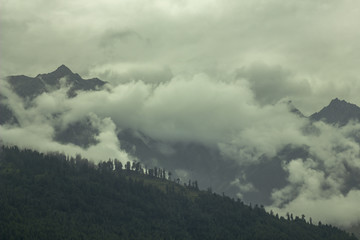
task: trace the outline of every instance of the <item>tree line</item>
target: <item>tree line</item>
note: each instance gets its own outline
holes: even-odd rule
[[[180,239],[192,240],[205,239],[213,240],[220,239],[235,240],[298,239],[355,240],[356,238],[335,227],[324,224],[316,225],[304,221],[305,217],[291,217],[289,213],[289,219],[266,212],[263,206],[256,205],[253,207],[245,204],[239,199],[234,199],[208,191],[195,191],[168,179],[168,175],[163,169],[149,176],[149,170],[140,171],[140,165],[131,163],[121,167],[118,161],[107,161],[97,164],[77,156],[73,158],[58,153],[46,154],[27,149],[21,150],[16,147],[2,147],[0,149],[0,239],[120,239],[124,240],[137,239]],[[167,187],[165,191],[160,188],[165,185]],[[182,189],[181,191],[171,190],[173,188]],[[147,184],[148,179],[155,184]]]

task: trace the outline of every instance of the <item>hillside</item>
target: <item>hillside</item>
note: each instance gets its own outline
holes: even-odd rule
[[[267,212],[257,205],[253,207],[245,205],[241,200],[235,200],[206,191],[198,191],[196,182],[184,187],[167,179],[168,174],[162,169],[142,169],[140,165],[127,163],[124,169],[120,161],[107,161],[96,165],[80,157],[70,159],[60,154],[44,154],[31,150],[20,150],[16,147],[2,147],[0,154],[0,222],[0,239],[357,239],[345,232],[331,226],[306,222],[303,218],[289,216],[289,220]]]

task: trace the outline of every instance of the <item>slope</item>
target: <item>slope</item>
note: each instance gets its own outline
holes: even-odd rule
[[[288,220],[266,213],[262,207],[257,206],[253,207],[245,205],[240,201],[208,192],[197,191],[197,196],[192,193],[196,190],[178,185],[174,182],[130,170],[129,163],[124,170],[119,161],[109,161],[101,163],[97,166],[80,157],[70,159],[60,154],[43,154],[30,150],[20,150],[16,147],[2,147],[0,154],[0,230],[0,239],[141,239],[357,239],[345,232],[328,225],[314,225],[298,217]],[[157,187],[165,184],[165,191]],[[145,179],[150,179],[153,184],[147,184]]]

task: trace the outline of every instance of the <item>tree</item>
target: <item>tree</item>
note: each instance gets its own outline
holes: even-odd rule
[[[122,171],[123,166],[121,162],[117,159],[115,157],[114,163],[115,167],[115,171],[118,172]]]
[[[133,172],[136,168],[136,163],[138,162],[135,161],[133,162],[132,163],[131,170],[133,170]]]
[[[112,171],[114,168],[113,161],[110,159],[109,159],[106,164],[107,168],[108,171]]]
[[[142,170],[140,162],[136,162],[135,165],[135,170],[136,172],[140,172]]]
[[[125,169],[128,171],[130,171],[131,167],[131,165],[130,161],[127,161],[125,165]]]
[[[193,187],[197,190],[199,190],[198,186],[198,182],[195,180],[193,183]]]
[[[158,177],[158,168],[156,167],[154,167],[154,176],[157,177]]]

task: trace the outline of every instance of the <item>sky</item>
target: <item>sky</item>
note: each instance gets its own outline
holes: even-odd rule
[[[273,0],[215,1],[195,1],[181,0],[171,1],[155,0],[147,1],[139,0],[105,1],[66,0],[58,1],[30,0],[25,3],[19,0],[3,0],[1,6],[1,47],[1,72],[2,76],[18,74],[33,75],[48,72],[64,63],[74,71],[89,77],[97,76],[106,81],[115,82],[141,79],[145,81],[165,81],[176,75],[204,73],[218,79],[228,79],[234,77],[249,79],[252,88],[259,102],[263,104],[276,102],[285,97],[291,98],[296,105],[306,114],[312,114],[336,96],[360,105],[358,65],[360,61],[360,33],[357,28],[360,17],[360,3],[355,0],[337,1],[333,0],[297,1]]]
[[[288,160],[282,166],[287,175],[287,186],[271,191],[272,204],[267,207],[283,214],[290,212],[342,226],[360,225],[358,202],[360,190],[349,186],[347,181],[358,181],[360,177],[351,180],[349,168],[355,172],[360,169],[360,148],[354,139],[353,132],[360,132],[360,125],[353,122],[341,129],[319,122],[310,127],[308,121],[289,112],[289,100],[307,116],[318,111],[336,97],[360,105],[360,77],[359,73],[360,53],[360,32],[357,27],[360,20],[360,2],[353,0],[316,0],[290,1],[286,0],[200,1],[159,1],[121,0],[84,1],[2,0],[0,12],[0,73],[2,80],[5,76],[21,74],[32,76],[53,71],[62,64],[86,78],[98,77],[109,83],[106,90],[80,93],[74,98],[67,98],[65,89],[43,94],[34,99],[30,108],[12,93],[4,81],[0,91],[6,96],[20,123],[19,127],[0,125],[1,141],[44,151],[63,151],[70,154],[79,153],[94,160],[113,158],[132,160],[131,156],[119,148],[120,143],[116,136],[121,129],[132,128],[162,142],[194,142],[218,149],[221,154],[239,167],[260,164],[262,155],[272,159],[285,145],[307,146],[311,157]],[[54,131],[87,117],[99,131],[98,144],[86,149],[53,141]],[[230,177],[224,183],[238,188],[238,196],[257,190],[247,179],[245,172]],[[180,173],[188,174],[187,169],[177,169]]]

